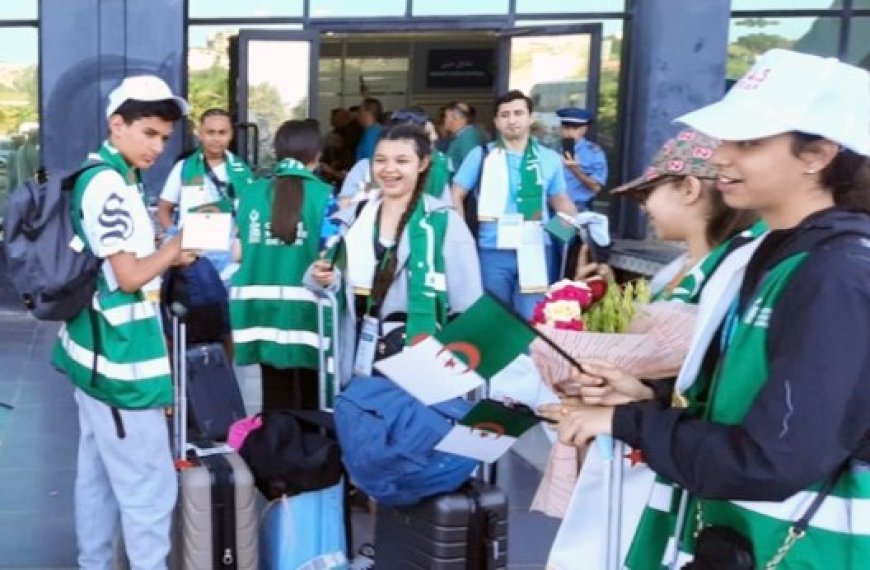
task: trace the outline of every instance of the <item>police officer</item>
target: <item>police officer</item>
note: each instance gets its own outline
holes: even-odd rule
[[[564,172],[570,196],[579,211],[591,210],[594,196],[605,186],[608,171],[606,159],[603,149],[597,144],[588,140],[585,136],[593,119],[589,111],[575,107],[565,107],[555,111],[560,120],[561,128]]]

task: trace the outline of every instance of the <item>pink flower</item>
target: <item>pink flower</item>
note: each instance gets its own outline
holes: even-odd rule
[[[644,176],[646,180],[650,180],[660,175],[659,171],[656,169],[652,167],[651,167],[646,170]]]
[[[690,141],[694,139],[696,134],[692,131],[682,131],[676,136],[677,140],[684,141]]]
[[[709,159],[713,154],[713,150],[709,148],[705,147],[698,147],[693,150],[693,156],[697,158],[705,159]]]
[[[685,164],[683,160],[676,159],[669,161],[669,162],[667,167],[668,171],[675,172],[679,172],[683,170]]]
[[[541,325],[546,324],[547,318],[546,320],[545,309],[547,302],[546,298],[541,300],[542,301],[537,302],[533,310],[532,318],[531,323],[535,325]]]
[[[554,324],[555,328],[559,330],[584,331],[584,324],[582,320],[578,319],[575,319],[570,321],[559,321]]]

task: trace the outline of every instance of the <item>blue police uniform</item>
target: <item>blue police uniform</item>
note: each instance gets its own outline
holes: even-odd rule
[[[608,169],[605,153],[599,145],[584,138],[580,138],[574,145],[574,156],[576,161],[585,174],[591,177],[603,186],[607,181]],[[569,194],[579,211],[591,209],[591,203],[596,193],[579,179],[569,168],[565,167],[564,172]],[[574,107],[560,108],[556,113],[562,123],[568,125],[586,125],[592,121],[592,116],[587,110]]]

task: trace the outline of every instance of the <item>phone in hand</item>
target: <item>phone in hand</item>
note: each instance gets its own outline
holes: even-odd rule
[[[561,139],[561,147],[563,156],[566,154],[573,158],[574,158],[575,139],[568,137]]]

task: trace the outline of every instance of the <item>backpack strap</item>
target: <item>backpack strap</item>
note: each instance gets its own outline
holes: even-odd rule
[[[73,228],[76,234],[93,254],[93,250],[87,240],[82,224],[83,215],[82,210],[83,193],[90,181],[100,172],[106,169],[111,169],[112,167],[103,161],[95,160],[88,160],[76,171],[67,177],[62,183],[62,189],[66,191],[72,191],[73,195],[70,201],[71,207],[71,213]]]

